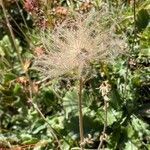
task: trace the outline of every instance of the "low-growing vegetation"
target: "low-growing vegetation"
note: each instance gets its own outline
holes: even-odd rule
[[[102,150],[150,150],[150,59],[150,4],[149,0],[108,0],[43,0],[0,0],[0,150]]]

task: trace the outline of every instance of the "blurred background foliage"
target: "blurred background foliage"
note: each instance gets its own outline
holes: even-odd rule
[[[0,149],[23,150],[23,149],[44,150],[55,150],[59,149],[57,141],[53,136],[47,122],[49,123],[55,132],[61,144],[62,150],[78,149],[79,136],[76,79],[62,77],[52,81],[46,80],[41,80],[39,75],[31,68],[34,55],[39,55],[43,52],[39,38],[39,31],[48,28],[52,29],[57,25],[67,18],[70,12],[76,11],[80,13],[85,13],[93,9],[98,10],[103,3],[108,3],[110,11],[112,15],[122,19],[117,25],[117,33],[126,35],[130,49],[129,55],[117,58],[112,65],[108,64],[98,63],[92,64],[91,68],[90,77],[85,83],[83,96],[84,104],[83,108],[84,116],[84,136],[87,140],[85,149],[95,149],[98,147],[105,120],[104,105],[104,101],[99,88],[102,82],[107,80],[111,86],[110,98],[107,117],[107,121],[106,138],[103,144],[104,149],[117,150],[150,150],[150,58],[150,0],[135,0],[135,17],[134,14],[134,0],[90,0],[86,1],[82,0],[20,0],[3,0],[8,19],[11,25],[15,38],[16,45],[22,60],[23,64],[21,64],[11,35],[9,31],[2,7],[0,7]],[[33,101],[39,108],[47,120],[46,123],[30,102],[30,83],[31,81],[34,89],[33,94]],[[26,75],[26,73],[30,76],[30,82]]]

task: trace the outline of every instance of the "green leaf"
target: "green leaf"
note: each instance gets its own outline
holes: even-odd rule
[[[12,73],[7,73],[6,75],[5,73],[4,79],[5,83],[9,82],[15,79],[16,79],[16,75]]]
[[[46,128],[46,125],[44,124],[42,125],[41,125],[34,130],[33,131],[32,133],[35,134],[37,134],[41,131]]]
[[[129,142],[125,143],[125,149],[123,150],[138,150],[138,146],[137,148],[136,145],[134,145],[131,141],[127,141]]]
[[[131,116],[132,120],[132,125],[135,131],[137,131],[140,136],[140,132],[142,135],[143,133],[150,134],[150,131],[148,129],[149,125],[144,122],[140,119],[138,118],[134,115]]]
[[[113,130],[113,132],[108,141],[110,149],[111,148],[116,149],[117,147],[118,142],[119,144],[119,140],[121,136],[121,128],[120,127],[118,128]]]
[[[111,99],[110,102],[111,105],[115,110],[119,110],[120,109],[122,105],[121,106],[122,102],[120,96],[117,89],[113,88],[111,92],[110,99]]]
[[[150,15],[148,11],[149,10],[144,9],[141,9],[138,13],[136,23],[137,26],[139,31],[140,31],[146,28],[150,20]]]
[[[33,138],[29,140],[27,140],[22,142],[22,144],[34,144],[38,142],[38,139],[37,138]]]
[[[67,119],[69,115],[71,113],[72,113],[76,114],[78,109],[78,105],[77,102],[78,98],[77,91],[76,89],[71,90],[73,91],[68,91],[65,95],[63,99],[63,106],[65,111],[66,117]]]
[[[127,127],[127,133],[129,138],[132,138],[133,137],[135,132],[132,126],[129,124]]]
[[[32,139],[32,136],[29,134],[23,133],[21,134],[20,135],[21,139],[24,141]]]
[[[0,49],[0,57],[4,57],[5,55],[4,51],[3,50],[1,46]]]
[[[59,130],[64,129],[64,118],[65,120],[64,116],[60,116],[56,115],[56,116],[49,117],[48,121],[54,129]]]
[[[108,108],[107,113],[107,125],[110,126],[111,125],[119,119],[121,118],[122,114],[122,112],[118,112],[112,108]],[[105,113],[105,112],[102,108],[100,109],[99,110],[97,114],[99,117],[100,122],[104,123],[106,118]]]
[[[17,83],[16,82],[14,89],[13,88],[13,93],[16,94],[20,92],[21,90],[21,86]]]
[[[150,57],[150,48],[145,48],[147,49],[141,49],[139,56],[140,57],[144,57],[142,56],[149,57]]]

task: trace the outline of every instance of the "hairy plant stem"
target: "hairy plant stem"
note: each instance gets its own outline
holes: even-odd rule
[[[28,73],[24,68],[24,65],[23,60],[20,54],[18,47],[16,43],[14,34],[10,23],[7,15],[7,12],[4,5],[3,0],[0,0],[0,5],[2,6],[2,10],[4,14],[4,18],[5,17],[8,29],[9,29],[10,35],[11,36],[14,47],[17,53],[18,58],[20,62],[22,70],[24,71],[26,76],[29,81],[29,100],[35,110],[39,113],[41,117],[48,125],[52,134],[57,142],[60,149],[61,150],[62,150],[60,141],[58,140],[57,136],[54,131],[54,130],[51,126],[50,124],[45,117],[38,107],[33,101],[33,88],[34,90],[32,82]]]
[[[82,105],[82,97],[83,83],[83,79],[80,75],[79,82],[79,86],[78,101],[79,115],[79,123],[80,137],[80,144],[81,150],[84,150],[84,137],[83,124],[83,120]]]

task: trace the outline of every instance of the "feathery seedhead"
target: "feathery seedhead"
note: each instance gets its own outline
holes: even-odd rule
[[[34,64],[35,68],[39,71],[45,76],[49,78],[52,78],[60,76],[69,72],[75,70],[77,71],[78,75],[82,75],[83,69],[87,67],[91,61],[96,60],[105,61],[109,61],[115,58],[119,54],[125,52],[126,46],[125,40],[119,37],[115,34],[114,27],[110,25],[110,19],[111,17],[107,9],[102,8],[100,12],[90,12],[86,15],[76,14],[73,19],[68,19],[64,21],[61,25],[52,31],[53,32],[48,31],[42,35],[42,42],[44,46],[45,50],[45,54],[35,58],[35,62]]]

